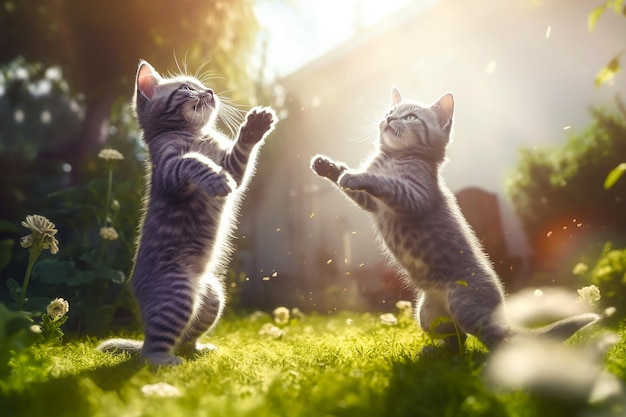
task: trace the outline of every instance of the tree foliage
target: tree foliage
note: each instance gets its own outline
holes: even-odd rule
[[[516,171],[509,180],[508,189],[516,210],[522,221],[539,261],[551,259],[558,262],[560,256],[573,255],[585,245],[598,243],[604,239],[619,239],[626,235],[626,219],[624,215],[626,202],[626,182],[617,180],[610,189],[605,189],[604,184],[608,173],[621,163],[626,153],[626,109],[618,99],[616,108],[592,109],[593,121],[587,129],[570,137],[561,149],[536,149],[524,148],[520,150],[520,157]]]
[[[175,59],[177,54],[181,70],[193,73],[204,64],[208,74],[216,76],[211,81],[211,87],[219,93],[228,89],[233,99],[249,98],[253,91],[248,80],[248,56],[254,45],[257,25],[252,8],[252,0],[181,0],[176,2],[169,0],[122,0],[100,1],[65,0],[5,0],[0,3],[0,25],[2,32],[0,39],[0,65],[6,65],[20,58],[30,65],[36,64],[46,68],[59,66],[73,93],[81,97],[85,110],[80,129],[52,154],[79,169],[89,154],[96,152],[106,139],[106,129],[112,107],[118,98],[129,99],[132,94],[135,72],[140,58],[146,59],[162,72],[177,71]]]
[[[254,42],[257,26],[252,10],[252,2],[248,0],[182,0],[174,2],[170,0],[113,0],[104,2],[76,0],[16,0],[4,2],[0,19],[3,35],[0,39],[0,64],[6,64],[21,55],[27,62],[39,62],[47,66],[60,65],[74,90],[82,92],[88,99],[111,94],[130,94],[136,66],[140,57],[149,60],[158,68],[173,68],[175,52],[184,55],[189,67],[195,70],[199,65],[209,63],[213,73],[234,78],[230,83],[231,87],[241,84],[246,78],[246,57]]]

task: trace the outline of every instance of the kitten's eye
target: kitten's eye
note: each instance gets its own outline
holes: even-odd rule
[[[191,87],[189,85],[185,84],[184,84],[178,89],[186,91],[192,91]]]
[[[413,114],[409,114],[403,117],[403,119],[407,121],[417,120],[417,116]]]

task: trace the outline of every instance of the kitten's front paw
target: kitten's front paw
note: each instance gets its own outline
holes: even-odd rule
[[[348,173],[344,173],[339,179],[338,183],[342,189],[350,190],[354,191],[363,190],[364,188],[364,184],[362,176],[355,174]]]
[[[278,120],[274,110],[268,107],[255,107],[247,114],[245,122],[241,130],[241,140],[247,144],[255,144],[261,140],[274,129],[274,127]]]
[[[335,183],[343,170],[336,164],[328,158],[322,155],[317,155],[311,159],[311,169],[318,175],[329,179]]]
[[[219,173],[210,177],[202,187],[207,194],[212,197],[225,197],[227,196],[236,189],[236,184],[233,178],[228,174],[224,172]]]

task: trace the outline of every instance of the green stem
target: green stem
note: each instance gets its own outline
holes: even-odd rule
[[[33,254],[32,252],[30,257],[29,255],[29,260],[25,274],[24,281],[22,287],[18,304],[18,311],[21,311],[25,298],[27,289],[29,282],[32,269],[40,254]]]
[[[103,226],[108,226],[108,222],[110,206],[111,202],[112,187],[113,169],[111,168],[109,169],[108,184],[106,202],[105,213],[105,217]]]

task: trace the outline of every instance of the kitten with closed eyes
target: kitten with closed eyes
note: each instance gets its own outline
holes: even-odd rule
[[[441,172],[451,131],[454,106],[453,96],[449,93],[430,106],[402,99],[398,90],[393,88],[391,98],[390,108],[379,124],[379,138],[377,150],[357,171],[324,155],[316,155],[311,162],[311,168],[320,176],[329,180],[357,205],[372,215],[381,242],[393,261],[403,273],[405,280],[416,292],[416,318],[423,329],[433,334],[446,335],[444,342],[451,350],[460,350],[468,333],[476,336],[484,345],[491,349],[518,332],[528,332],[566,339],[578,330],[598,320],[600,316],[590,313],[568,318],[536,330],[513,329],[498,312],[503,305],[505,296],[502,284],[473,231],[463,216],[453,194],[445,184]]]
[[[153,365],[179,365],[183,360],[175,353],[188,353],[213,347],[198,343],[198,338],[213,327],[222,314],[225,302],[223,279],[232,249],[228,242],[237,215],[238,206],[250,178],[260,145],[274,128],[277,119],[273,109],[266,107],[255,107],[248,112],[235,140],[231,140],[217,131],[214,126],[220,107],[219,97],[198,79],[183,75],[171,78],[162,78],[148,62],[141,61],[137,70],[134,107],[150,155],[146,164],[147,181],[141,230],[131,282],[141,315],[145,337],[144,342],[125,339],[111,339],[100,344],[98,350],[141,352],[142,359]]]

